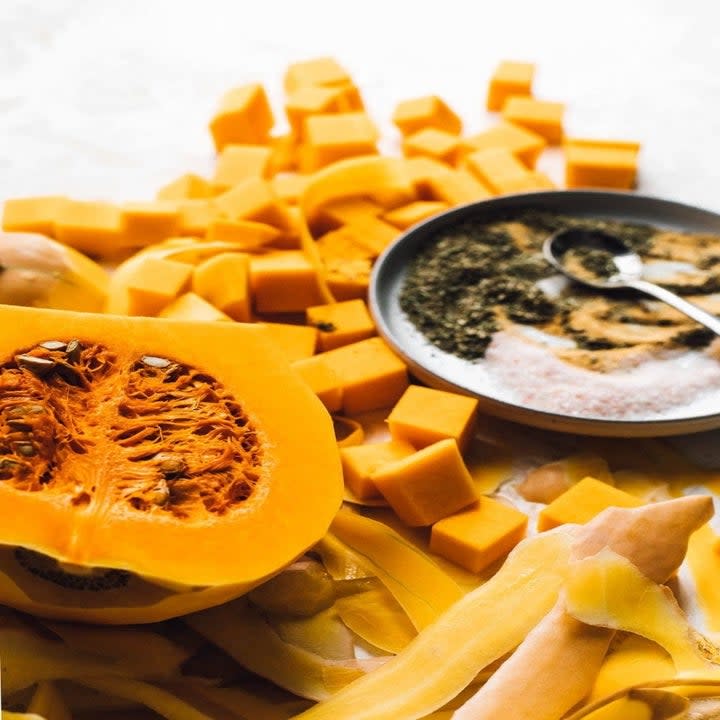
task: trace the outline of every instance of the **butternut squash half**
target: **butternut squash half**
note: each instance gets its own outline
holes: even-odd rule
[[[241,595],[290,563],[323,536],[342,501],[342,472],[331,418],[314,394],[277,355],[260,328],[236,323],[204,324],[0,306],[0,602],[42,616],[102,623],[149,623],[204,608]]]

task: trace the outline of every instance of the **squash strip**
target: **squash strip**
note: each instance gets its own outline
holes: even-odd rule
[[[438,618],[445,610],[462,597],[462,589],[442,570],[407,540],[386,525],[354,513],[344,507],[337,514],[331,525],[331,531],[371,566],[380,579],[393,594],[405,611],[416,628],[422,629]]]
[[[212,717],[200,711],[171,693],[165,690],[145,682],[121,678],[110,678],[86,677],[75,679],[79,684],[121,698],[139,702],[168,720],[214,720]]]
[[[363,592],[336,600],[335,607],[346,626],[364,641],[386,653],[397,654],[416,636],[417,632],[405,612],[389,591],[382,584],[378,584]]]
[[[277,616],[268,618],[268,622],[285,642],[309,651],[327,659],[342,660],[354,657],[353,640],[351,634],[341,618],[336,607],[331,607],[306,618],[293,618]]]
[[[513,654],[475,695],[454,716],[455,720],[489,720],[512,712],[514,720],[557,720],[589,694],[613,638],[615,627],[600,627],[583,622],[569,613],[566,606],[568,585],[579,567],[590,568],[591,573],[610,559],[622,556],[621,567],[630,567],[636,575],[645,579],[643,588],[656,587],[655,582],[664,582],[682,563],[689,537],[713,513],[710,498],[696,496],[624,510],[608,508],[589,523],[577,529],[565,592],[548,615],[541,620]],[[631,584],[628,601],[624,600],[627,584],[619,581],[612,591],[624,598],[616,603],[630,607],[644,597]],[[558,668],[573,668],[573,672],[558,672]],[[517,694],[517,687],[522,687],[524,692]]]
[[[644,637],[656,643],[669,653],[678,672],[708,671],[709,663],[699,652],[697,639],[685,616],[671,592],[666,588],[653,582],[640,572],[629,560],[609,551],[601,551],[597,556],[573,564],[573,573],[567,579],[565,595],[567,609],[570,614],[580,621],[590,625],[628,632]]]
[[[242,599],[188,616],[184,620],[192,628],[222,649],[247,669],[302,697],[317,700],[328,698],[352,681],[383,664],[383,658],[364,660],[329,660],[283,641],[258,612]]]
[[[356,720],[416,720],[442,707],[473,681],[480,670],[511,651],[554,604],[563,581],[570,553],[571,535],[566,532],[551,532],[525,540],[516,547],[493,578],[455,603],[396,656],[367,676],[356,681],[332,697],[298,716],[304,720],[336,720],[341,717]]]
[[[298,698],[276,701],[265,696],[239,687],[194,687],[192,693],[209,700],[219,707],[227,708],[229,711],[237,713],[242,710],[242,716],[252,720],[258,719],[267,720],[287,720],[308,707],[308,701]]]

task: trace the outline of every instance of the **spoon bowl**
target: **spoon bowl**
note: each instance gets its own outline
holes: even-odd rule
[[[666,303],[713,331],[716,335],[720,335],[720,320],[715,316],[663,287],[643,279],[643,260],[617,236],[602,231],[578,229],[569,229],[552,234],[544,241],[542,250],[544,258],[561,273],[579,283],[602,290],[633,289],[649,295]],[[580,249],[597,251],[607,254],[614,270],[607,275],[579,274],[570,269],[565,259],[568,252]]]

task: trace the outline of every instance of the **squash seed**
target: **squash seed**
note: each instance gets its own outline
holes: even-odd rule
[[[72,339],[67,345],[65,352],[66,352],[66,356],[69,362],[75,364],[80,361],[80,355],[83,349],[81,343],[76,339]]]
[[[149,355],[145,355],[141,357],[141,361],[144,365],[155,368],[163,369],[168,367],[171,365],[171,361],[165,358],[154,356]]]
[[[34,447],[31,443],[17,443],[14,447],[17,453],[25,457],[31,457],[36,455],[36,451]]]
[[[167,453],[159,453],[155,458],[160,461],[159,470],[166,476],[175,476],[181,474],[187,470],[187,466],[185,460],[181,457],[171,455]]]
[[[80,373],[71,366],[62,364],[58,366],[57,371],[58,375],[69,384],[77,386],[82,385]]]
[[[24,354],[15,357],[17,364],[22,368],[31,372],[39,377],[43,377],[49,374],[56,366],[56,362],[50,359]]]
[[[12,470],[21,465],[20,461],[10,458],[4,458],[0,460],[0,471],[7,470]]]
[[[67,346],[67,343],[61,341],[53,340],[42,342],[39,346],[50,351],[65,350]]]

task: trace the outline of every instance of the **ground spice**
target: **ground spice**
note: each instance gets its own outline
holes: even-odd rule
[[[410,320],[430,342],[445,352],[470,360],[482,358],[492,338],[508,321],[538,327],[572,338],[581,350],[602,351],[634,344],[605,337],[602,333],[577,328],[569,322],[575,310],[597,295],[595,291],[577,287],[559,297],[549,297],[537,286],[537,281],[556,273],[541,255],[542,244],[549,234],[568,229],[596,230],[616,235],[644,259],[673,260],[673,243],[655,241],[664,231],[648,225],[593,218],[568,216],[530,209],[522,212],[468,220],[429,239],[409,267],[399,297],[400,306]],[[697,250],[696,268],[706,274],[702,282],[683,283],[683,278],[669,278],[662,284],[672,290],[687,294],[704,294],[720,290],[720,239],[716,236],[677,234],[685,257],[689,241]],[[580,248],[572,252],[581,266],[596,277],[608,277],[616,271],[611,255],[601,250]],[[616,323],[637,323],[637,317],[621,310],[637,306],[637,295],[618,293],[608,303],[607,320]],[[702,348],[715,337],[697,328],[680,327],[671,344]],[[667,319],[650,317],[649,322],[660,327],[667,325]]]

